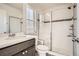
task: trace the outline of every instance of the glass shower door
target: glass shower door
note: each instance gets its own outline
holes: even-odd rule
[[[72,31],[68,29],[71,29],[70,25],[71,26],[72,25],[72,21],[64,21],[62,22],[54,22],[52,25],[52,51],[65,55],[73,55],[73,44],[72,39],[74,38],[68,36],[71,35]]]

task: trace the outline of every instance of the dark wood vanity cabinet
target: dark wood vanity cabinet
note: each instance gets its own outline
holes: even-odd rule
[[[35,38],[32,39],[18,43],[19,44],[16,44],[3,48],[0,49],[0,56],[34,56],[35,54]]]
[[[35,46],[31,46],[33,47],[30,47],[14,55],[15,56],[35,56]]]

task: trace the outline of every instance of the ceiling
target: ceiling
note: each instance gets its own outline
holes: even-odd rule
[[[23,9],[23,3],[5,3],[10,6],[18,9],[21,10]]]
[[[44,10],[45,9],[49,9],[50,8],[59,6],[64,5],[72,5],[72,3],[28,3],[28,6],[29,4],[32,8]],[[23,3],[6,3],[6,4],[16,8],[22,10],[23,10]]]
[[[35,8],[40,9],[47,9],[59,6],[63,5],[61,6],[65,5],[69,5],[69,6],[73,4],[71,3],[29,3],[29,5]]]

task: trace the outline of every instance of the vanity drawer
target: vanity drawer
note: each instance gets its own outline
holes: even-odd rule
[[[0,55],[3,56],[10,56],[15,54],[31,46],[35,45],[35,39],[30,39],[30,40],[19,43],[11,46],[6,47],[2,49],[0,49]]]
[[[15,56],[35,56],[35,46],[32,46],[28,48],[14,55]]]

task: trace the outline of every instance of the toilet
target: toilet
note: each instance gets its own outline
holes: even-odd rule
[[[39,56],[46,56],[46,54],[48,51],[48,47],[44,45],[37,45],[36,49],[38,53]]]

